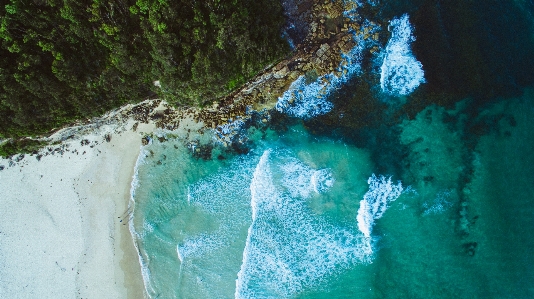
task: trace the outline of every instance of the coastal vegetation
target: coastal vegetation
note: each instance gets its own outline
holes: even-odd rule
[[[287,54],[290,48],[280,35],[284,21],[281,4],[279,0],[213,0],[203,1],[173,0],[10,0],[0,8],[0,139],[39,135],[77,119],[94,116],[127,103],[136,102],[151,97],[160,97],[175,105],[188,105],[201,106],[223,96],[242,84],[266,66]],[[20,147],[9,142],[3,144],[2,154],[8,149]]]

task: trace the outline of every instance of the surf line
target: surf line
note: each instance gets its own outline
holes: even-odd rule
[[[261,157],[254,172],[250,187],[251,193],[252,222],[249,227],[240,270],[237,274],[235,294],[235,298],[289,298],[306,289],[313,289],[327,278],[360,263],[371,263],[373,256],[373,246],[372,229],[375,220],[383,216],[390,203],[396,200],[404,190],[400,181],[396,184],[389,178],[373,175],[368,179],[369,189],[360,203],[358,214],[358,230],[338,227],[311,213],[306,209],[305,204],[308,192],[293,192],[287,187],[279,189],[275,183],[272,169],[280,160],[286,162],[287,158],[280,151],[266,150]],[[276,169],[286,172],[285,176],[291,177],[297,185],[303,181],[302,175],[314,175],[314,171],[305,171],[295,166],[288,170],[287,163]]]

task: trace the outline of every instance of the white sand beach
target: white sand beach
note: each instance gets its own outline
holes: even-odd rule
[[[132,128],[119,134],[112,134],[109,142],[100,134],[84,136],[90,143],[83,146],[79,139],[67,143],[62,154],[56,151],[40,158],[28,155],[14,165],[8,168],[9,160],[0,159],[0,164],[7,167],[0,172],[0,298],[144,298],[144,289],[137,252],[132,241],[127,223],[130,188],[134,168],[140,149],[142,136],[138,132],[150,132],[155,126],[141,124],[135,133]]]

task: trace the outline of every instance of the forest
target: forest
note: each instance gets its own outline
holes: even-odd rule
[[[281,36],[284,19],[280,1],[275,0],[65,0],[7,0],[0,10],[0,139],[42,134],[80,118],[88,118],[128,103],[137,102],[152,97],[160,97],[175,105],[202,106],[228,93],[269,64],[288,54],[290,49]],[[159,81],[160,87],[154,85],[154,81]]]

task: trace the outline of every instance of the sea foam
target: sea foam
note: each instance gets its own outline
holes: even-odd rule
[[[251,154],[237,157],[224,167],[217,167],[210,174],[187,186],[187,192],[183,202],[183,216],[189,216],[194,215],[194,221],[189,221],[181,227],[180,240],[175,244],[177,257],[180,262],[179,275],[179,288],[176,297],[181,298],[185,296],[194,294],[195,298],[227,298],[233,291],[232,283],[240,266],[240,260],[246,237],[245,231],[250,225],[251,214],[250,203],[250,192],[249,188],[253,172],[260,156]],[[224,290],[228,285],[229,293],[211,294],[216,285]]]
[[[298,160],[293,158],[288,161],[281,166],[284,176],[282,180],[282,184],[288,191],[292,197],[300,196],[304,198],[308,198],[314,193],[319,194],[324,192],[334,184],[334,179],[329,169],[314,170]]]
[[[401,182],[396,185],[391,182],[391,177],[387,179],[383,176],[376,177],[374,174],[368,179],[369,189],[364,196],[364,199],[360,201],[360,205],[357,216],[358,229],[363,233],[365,237],[370,239],[375,220],[381,218],[388,207],[389,203],[395,201],[401,194],[403,190]]]
[[[395,95],[407,95],[413,92],[420,84],[425,82],[422,65],[414,56],[410,48],[410,44],[416,39],[412,34],[412,26],[409,21],[409,16],[406,14],[401,17],[394,19],[390,22],[389,29],[391,32],[391,37],[386,46],[383,62],[381,68],[381,79],[380,77],[381,88],[384,93]]]
[[[301,76],[291,84],[289,88],[278,100],[276,105],[276,109],[289,115],[302,118],[310,118],[327,113],[332,110],[333,104],[327,100],[328,93],[330,93],[329,82],[322,80],[327,77],[322,76],[315,81],[308,84],[307,85],[305,76]]]
[[[311,118],[328,113],[334,108],[333,103],[329,101],[329,97],[344,84],[357,75],[362,71],[361,65],[363,57],[362,54],[365,50],[377,44],[373,39],[365,39],[363,32],[357,32],[352,29],[349,33],[352,35],[355,45],[348,53],[340,53],[341,61],[338,66],[335,73],[330,73],[319,76],[312,82],[308,82],[305,76],[300,76],[291,84],[289,88],[278,100],[275,107],[278,111],[283,112],[289,115],[305,119]],[[381,27],[366,20],[361,24],[366,28],[368,33],[372,34],[378,31]],[[353,16],[349,12],[345,16]]]
[[[201,234],[191,238],[187,238],[183,243],[177,246],[177,251],[178,257],[181,263],[192,258],[198,258],[211,252],[224,245],[226,240],[220,235],[215,235]]]
[[[442,213],[454,205],[451,199],[453,195],[453,190],[445,190],[436,194],[436,197],[432,201],[428,201],[423,204],[424,211],[423,211],[422,215],[425,216],[433,214],[438,214]]]
[[[148,155],[148,152],[141,145],[139,154],[134,167],[134,173],[132,179],[130,190],[130,201],[128,207],[130,211],[128,218],[128,225],[130,233],[132,236],[134,245],[138,254],[139,263],[141,267],[141,271],[142,277],[144,283],[145,291],[149,294],[155,292],[151,282],[151,275],[149,267],[148,269],[147,261],[140,252],[139,243],[146,233],[140,233],[135,230],[134,223],[135,197],[137,189],[139,188],[139,167],[145,163],[145,159]],[[144,225],[147,223],[143,223],[143,227]],[[145,258],[148,259],[148,256]]]
[[[281,167],[271,161],[271,157],[281,158],[271,150],[267,150],[263,154],[255,169],[250,187],[252,212],[252,223],[249,228],[241,266],[236,283],[235,298],[289,298],[308,288],[314,288],[327,277],[358,263],[369,262],[372,249],[361,234],[356,234],[347,229],[335,226],[314,215],[304,206],[305,198],[312,193],[314,187],[309,187],[310,177],[315,174],[319,176],[327,172],[319,170],[315,172],[296,162],[282,169],[283,176],[282,180],[287,186],[289,178],[296,178],[296,189],[275,187],[277,175],[273,174],[272,167],[279,171]]]

